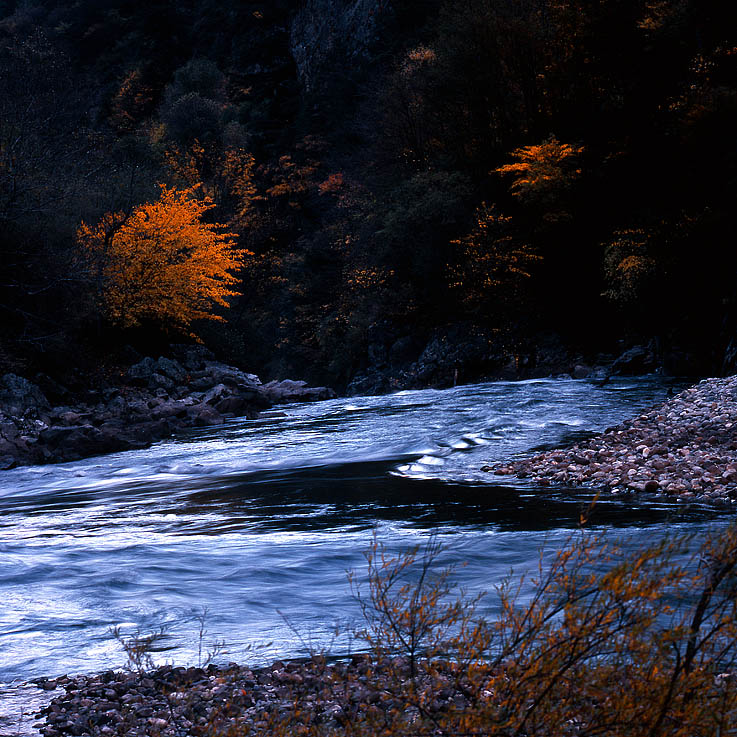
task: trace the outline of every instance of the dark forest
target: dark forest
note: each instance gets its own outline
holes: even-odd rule
[[[644,346],[650,368],[677,375],[709,375],[733,369],[737,259],[733,230],[737,201],[737,28],[733,4],[711,0],[452,0],[219,2],[3,0],[0,4],[0,369],[28,375],[105,371],[176,342],[201,341],[222,358],[268,378],[296,377],[365,392],[492,378],[537,376],[610,361],[632,346]],[[159,234],[171,217],[184,218],[191,235],[164,242]],[[169,264],[153,269],[142,250],[144,241]]]

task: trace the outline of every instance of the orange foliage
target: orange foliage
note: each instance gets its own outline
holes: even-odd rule
[[[298,199],[309,193],[314,186],[313,178],[318,168],[317,162],[310,161],[303,165],[295,163],[290,155],[284,155],[279,158],[278,167],[271,171],[274,183],[267,191],[268,196],[274,198],[284,198],[290,207],[296,209],[301,209],[302,205]]]
[[[182,150],[175,143],[164,152],[164,162],[175,180],[187,187],[194,187],[203,182],[207,159],[205,149],[199,141],[195,139],[188,150]]]
[[[615,231],[610,241],[605,245],[604,258],[605,273],[608,285],[605,296],[621,302],[631,302],[640,298],[643,291],[658,271],[658,264],[653,255],[653,234],[642,228],[629,228]]]
[[[491,623],[478,615],[479,597],[453,596],[452,568],[437,568],[441,548],[433,538],[421,555],[418,548],[391,556],[377,540],[368,555],[368,582],[362,586],[353,576],[351,583],[367,625],[356,633],[369,647],[368,655],[354,657],[351,665],[328,663],[319,655],[304,669],[313,685],[305,690],[302,679],[279,680],[280,700],[258,714],[258,722],[208,734],[227,737],[246,734],[279,737],[703,737],[734,735],[737,728],[737,596],[737,525],[732,525],[694,550],[688,537],[668,539],[642,550],[624,550],[610,539],[581,529],[546,566],[542,561],[530,593],[522,594],[522,581],[497,584],[500,617]]]
[[[140,122],[153,103],[153,90],[143,82],[142,74],[138,69],[127,75],[113,99],[111,105],[111,123],[120,131],[129,132],[135,129],[136,125]]]
[[[198,140],[194,140],[189,149],[183,150],[174,144],[165,152],[164,160],[174,179],[186,187],[200,187],[204,193],[219,205],[226,201],[230,204],[233,215],[231,222],[232,227],[246,225],[254,203],[258,199],[256,186],[254,180],[255,160],[252,154],[240,148],[230,147],[221,152],[208,151]]]
[[[235,199],[236,203],[236,220],[245,221],[250,214],[254,203],[257,198],[257,190],[254,180],[255,159],[253,155],[241,149],[228,148],[223,154],[220,172],[224,185]]]
[[[508,297],[517,291],[522,281],[530,277],[530,268],[534,262],[540,259],[527,244],[517,242],[512,232],[511,218],[503,215],[493,206],[489,207],[484,203],[476,210],[474,227],[468,236],[450,242],[458,248],[457,264],[450,269],[451,287],[460,290],[463,301],[467,306],[477,310],[487,300]]]
[[[107,213],[94,227],[82,222],[77,234],[78,242],[95,274],[105,312],[111,321],[124,327],[133,327],[147,321],[175,331],[187,331],[192,322],[199,319],[222,320],[212,309],[217,306],[228,307],[228,297],[238,293],[232,289],[238,280],[234,273],[242,264],[246,251],[237,249],[232,233],[224,232],[221,226],[202,222],[203,217],[214,205],[208,200],[194,199],[192,189],[178,190],[161,185],[161,195],[157,201],[139,206],[128,216],[122,213]]]
[[[332,174],[324,181],[318,185],[318,189],[321,194],[334,193],[338,192],[343,188],[345,183],[343,174],[340,172]]]
[[[377,290],[387,288],[390,280],[395,276],[394,270],[371,267],[349,269],[345,276],[345,282],[348,289],[352,292],[365,292],[376,294]]]
[[[522,199],[547,199],[556,192],[567,188],[573,180],[581,174],[581,169],[576,166],[576,159],[585,149],[569,144],[560,143],[554,135],[540,144],[522,147],[513,151],[512,155],[517,162],[499,167],[494,171],[506,175],[512,175],[514,179],[510,189],[513,194]]]

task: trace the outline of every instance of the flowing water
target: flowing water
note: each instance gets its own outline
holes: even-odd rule
[[[536,566],[541,550],[550,553],[564,544],[592,495],[573,490],[536,489],[532,484],[482,473],[482,465],[583,439],[662,400],[673,386],[653,377],[613,381],[604,387],[573,379],[503,382],[286,406],[283,415],[252,421],[240,420],[161,443],[150,448],[58,465],[14,469],[0,475],[0,734],[34,733],[27,718],[21,727],[16,713],[36,707],[22,683],[36,677],[103,670],[123,666],[126,658],[110,629],[120,625],[122,633],[166,631],[158,662],[197,663],[216,640],[226,643],[218,659],[259,663],[328,648],[341,654],[358,647],[347,634],[360,615],[346,580],[346,570],[362,570],[374,533],[392,551],[420,543],[435,532],[445,546],[441,563],[466,563],[455,576],[472,593],[491,588],[513,569],[519,573]],[[700,532],[707,526],[726,524],[726,517],[706,508],[618,498],[599,500],[591,523],[634,547],[676,528]],[[494,598],[487,598],[486,614],[495,615]],[[199,636],[204,610],[206,634]]]

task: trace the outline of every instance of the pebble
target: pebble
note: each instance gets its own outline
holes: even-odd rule
[[[531,479],[539,485],[589,486],[614,493],[633,492],[662,495],[675,499],[705,502],[723,506],[737,504],[737,375],[728,378],[707,379],[632,419],[624,422],[587,441],[578,443],[569,448],[548,451],[529,458],[482,468],[496,475]]]

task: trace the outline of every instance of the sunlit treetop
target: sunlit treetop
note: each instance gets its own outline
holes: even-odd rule
[[[217,224],[203,222],[203,218],[214,206],[210,200],[196,198],[194,188],[179,190],[161,185],[161,193],[157,201],[137,206],[130,215],[109,212],[95,225],[81,224],[77,235],[78,241],[97,281],[98,292],[106,315],[112,323],[125,327],[135,327],[145,323],[176,332],[189,332],[191,323],[196,320],[224,320],[214,309],[230,307],[228,298],[237,294],[234,288],[238,281],[236,274],[248,252],[238,248],[234,236]]]
[[[511,155],[517,161],[497,168],[495,171],[503,175],[510,175],[513,179],[510,190],[515,196],[523,200],[546,200],[559,191],[567,188],[581,174],[581,170],[577,165],[578,158],[583,152],[584,148],[571,144],[561,143],[554,135],[539,144],[522,147],[513,151]]]

